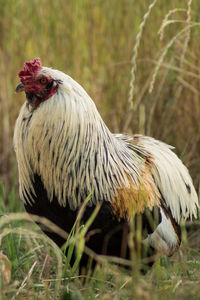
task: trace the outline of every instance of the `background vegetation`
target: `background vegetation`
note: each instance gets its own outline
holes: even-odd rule
[[[26,299],[55,299],[57,280],[61,286],[59,296],[65,291],[65,299],[161,299],[176,299],[183,298],[200,299],[200,275],[199,270],[200,260],[199,253],[200,245],[198,225],[190,230],[189,239],[185,236],[182,251],[170,260],[159,261],[150,273],[144,276],[137,276],[110,265],[98,270],[92,279],[87,279],[85,286],[78,277],[68,271],[60,270],[57,261],[64,261],[63,257],[47,242],[35,227],[20,220],[14,222],[9,219],[9,213],[24,211],[18,196],[18,181],[16,163],[12,143],[13,129],[20,107],[25,100],[24,96],[14,94],[15,88],[19,81],[17,74],[22,68],[25,61],[40,57],[44,65],[65,71],[81,84],[94,100],[103,118],[110,129],[115,132],[143,133],[164,141],[176,147],[176,152],[188,167],[193,178],[196,189],[199,190],[200,168],[200,99],[199,95],[200,63],[199,59],[200,47],[200,2],[196,0],[143,1],[129,0],[68,0],[36,0],[32,1],[14,0],[0,0],[0,152],[0,174],[1,178],[0,207],[2,215],[8,215],[9,222],[0,226],[3,250],[12,264],[12,275],[10,283],[6,287],[2,286],[2,297],[13,297]],[[20,227],[27,228],[27,232],[18,231]],[[29,239],[31,232],[36,235]],[[133,109],[129,110],[131,101]],[[60,276],[65,278],[60,282]],[[130,81],[133,86],[130,90]]]

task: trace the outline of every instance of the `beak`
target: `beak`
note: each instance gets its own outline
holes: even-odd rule
[[[25,88],[23,84],[21,83],[19,84],[18,84],[15,90],[17,94],[18,93],[26,90],[25,89]]]

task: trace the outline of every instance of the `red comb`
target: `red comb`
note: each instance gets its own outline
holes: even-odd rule
[[[34,60],[27,62],[24,63],[24,70],[21,70],[18,74],[18,75],[21,79],[21,82],[24,84],[31,79],[34,75],[35,74],[42,69],[42,64],[40,58],[35,58]]]

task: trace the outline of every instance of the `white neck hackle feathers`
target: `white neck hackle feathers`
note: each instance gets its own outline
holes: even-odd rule
[[[40,104],[38,108],[32,111],[26,102],[22,107],[15,126],[14,143],[18,164],[21,197],[31,204],[34,193],[33,181],[35,172],[41,177],[51,202],[55,194],[61,206],[66,206],[67,200],[72,210],[78,208],[83,200],[92,192],[89,204],[96,203],[102,200],[111,202],[116,197],[117,191],[124,187],[129,188],[130,184],[129,178],[137,189],[141,183],[142,179],[141,175],[144,171],[146,157],[151,157],[151,168],[155,197],[160,197],[160,202],[164,201],[164,205],[170,208],[172,215],[178,223],[181,218],[196,217],[196,209],[198,205],[198,198],[187,170],[182,163],[167,145],[148,137],[138,136],[131,137],[123,135],[112,134],[106,126],[100,116],[94,103],[81,86],[70,77],[59,71],[44,67],[40,72],[60,81],[57,93],[47,100]]]

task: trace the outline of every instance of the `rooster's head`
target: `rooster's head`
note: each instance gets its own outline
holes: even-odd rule
[[[42,67],[42,64],[40,58],[35,58],[34,60],[24,63],[24,70],[21,70],[18,74],[20,78],[21,82],[16,88],[16,92],[18,92],[25,91],[27,100],[29,103],[33,108],[33,109],[37,108],[40,104],[42,102],[48,99],[57,92],[58,87],[59,85],[59,81],[53,78],[47,73],[45,72],[45,68]]]

